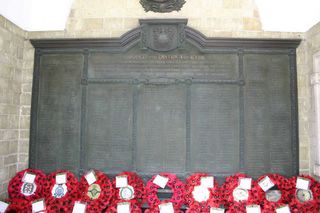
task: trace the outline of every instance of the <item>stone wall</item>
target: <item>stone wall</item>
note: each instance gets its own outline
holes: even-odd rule
[[[311,99],[309,78],[306,58],[307,60],[307,40],[303,39],[297,51],[297,66],[298,74],[297,72],[298,84],[298,92],[299,126],[299,143],[300,141],[299,152],[300,172],[306,174],[310,174],[310,152],[311,130],[310,119]]]
[[[111,37],[116,37],[121,35],[125,32],[135,27],[139,18],[188,18],[189,22],[188,25],[199,30],[209,36],[212,30],[230,32],[234,31],[248,30],[261,31],[261,25],[258,11],[253,0],[188,0],[179,12],[174,12],[162,14],[151,12],[145,13],[138,0],[124,0],[110,1],[92,0],[88,1],[84,0],[76,0],[73,5],[67,24],[67,31],[77,34],[88,35],[92,35],[92,33],[98,32],[102,29],[111,29],[106,36]]]
[[[319,126],[316,130],[317,112],[320,113],[320,107],[316,107],[315,104],[316,100],[319,104],[320,98],[320,67],[318,67],[318,70],[314,70],[314,57],[316,53],[318,56],[318,61],[320,61],[320,22],[318,24],[312,27],[305,35],[305,54],[303,60],[305,64],[303,68],[304,68],[304,74],[303,76],[305,84],[309,85],[309,89],[304,96],[310,103],[310,108],[303,114],[309,121],[304,125],[309,131],[309,137],[310,141],[308,145],[310,150],[309,154],[310,158],[308,160],[310,169],[310,173],[320,177],[320,146],[319,135],[320,137]],[[320,66],[320,62],[318,62],[318,66]],[[319,117],[318,120],[319,123]]]
[[[33,72],[34,50],[28,39],[50,38],[102,38],[117,37],[134,28],[139,26],[139,19],[148,18],[188,18],[188,26],[193,27],[209,37],[252,38],[302,38],[303,42],[298,49],[298,79],[299,101],[300,151],[300,168],[302,173],[310,173],[310,167],[311,115],[310,72],[308,58],[309,44],[305,39],[303,33],[269,32],[262,31],[258,12],[253,0],[188,0],[180,12],[176,12],[161,14],[151,12],[145,13],[137,0],[121,0],[104,2],[100,0],[75,0],[67,23],[65,31],[49,32],[23,32],[0,16],[0,119],[0,194],[2,194],[10,177],[17,171],[27,167],[29,152],[29,130],[32,80]],[[311,40],[312,30],[307,35]]]
[[[23,67],[23,63],[24,45],[26,33],[1,16],[0,17],[0,197],[6,196],[6,191],[8,182],[13,175],[20,169],[26,167],[26,163],[20,166],[18,162],[25,162],[26,159],[22,159],[23,155],[18,154],[22,152],[20,144],[20,131],[19,131],[21,123],[20,116],[20,104],[24,102],[23,97],[20,97],[21,93],[21,87]]]
[[[230,37],[271,38],[299,38],[303,35],[299,33],[264,32],[262,29],[258,10],[253,0],[187,0],[187,2],[179,12],[163,13],[145,12],[139,2],[139,0],[120,0],[114,1],[88,0],[74,0],[72,8],[67,22],[65,31],[45,32],[29,32],[28,34],[30,39],[35,38],[101,38],[118,37],[130,30],[139,26],[139,19],[158,18],[166,19],[171,18],[188,18],[188,26],[198,30],[202,33],[209,37]]]

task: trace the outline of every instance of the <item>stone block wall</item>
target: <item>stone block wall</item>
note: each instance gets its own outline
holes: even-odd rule
[[[0,17],[0,197],[6,196],[6,191],[8,182],[13,175],[21,168],[27,166],[25,163],[24,166],[20,167],[18,162],[25,161],[20,153],[21,152],[20,145],[20,128],[21,122],[20,118],[21,88],[23,65],[24,44],[26,33],[1,16]]]
[[[91,36],[93,32],[98,32],[102,29],[110,29],[105,36],[112,37],[117,37],[129,30],[137,26],[137,20],[141,18],[188,18],[188,25],[199,30],[209,36],[211,31],[232,32],[245,30],[254,31],[261,31],[261,24],[258,10],[253,0],[188,0],[179,12],[163,13],[145,12],[138,0],[124,0],[110,1],[92,0],[88,1],[84,0],[76,0],[73,5],[68,21],[66,29],[74,34],[81,34],[84,36]]]

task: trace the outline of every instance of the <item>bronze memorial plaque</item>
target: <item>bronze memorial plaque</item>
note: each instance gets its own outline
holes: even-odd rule
[[[300,40],[288,40],[207,38],[200,33],[186,26],[187,20],[168,20],[141,20],[141,26],[129,32],[118,39],[32,40],[36,53],[32,108],[30,166],[49,172],[58,169],[68,169],[78,174],[92,168],[101,170],[111,176],[123,171],[135,171],[145,178],[163,171],[175,173],[183,178],[194,172],[209,172],[219,179],[236,172],[244,172],[255,177],[265,173],[274,172],[289,176],[298,174],[298,146],[296,68],[295,50]]]

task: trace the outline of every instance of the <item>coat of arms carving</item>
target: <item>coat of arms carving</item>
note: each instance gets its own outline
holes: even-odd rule
[[[160,22],[155,22],[147,20],[139,20],[142,28],[141,39],[142,48],[149,49],[156,51],[164,52],[173,50],[179,48],[184,44],[185,38],[185,28],[187,21],[183,19],[179,20],[163,20]]]
[[[185,0],[140,0],[141,5],[142,5],[146,12],[151,11],[161,13],[166,13],[174,11],[179,11],[186,2]]]

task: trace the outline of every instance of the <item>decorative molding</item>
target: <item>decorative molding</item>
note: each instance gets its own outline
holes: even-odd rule
[[[188,20],[185,19],[142,19],[140,22],[141,26],[126,33],[119,38],[93,39],[37,39],[31,40],[32,45],[38,50],[42,49],[49,50],[59,49],[84,48],[96,48],[107,49],[111,52],[116,51],[123,52],[125,51],[139,42],[144,42],[143,29],[144,24],[160,23],[165,24],[173,24],[180,20],[182,24]],[[238,50],[238,48],[243,48],[245,52],[249,49],[255,49],[259,48],[262,50],[271,49],[273,52],[276,49],[283,49],[286,51],[293,48],[297,48],[301,41],[300,39],[254,39],[232,38],[208,38],[198,31],[189,27],[185,26],[183,30],[178,31],[184,34],[185,38],[181,35],[178,37],[193,44],[198,47],[202,51],[223,48],[233,49]]]
[[[95,47],[100,48],[109,48],[115,50],[121,49],[125,51],[137,43],[140,39],[140,35],[141,31],[140,26],[124,34],[118,38],[96,39],[31,39],[30,41],[33,46],[38,49],[55,49],[59,50],[61,49],[80,48],[78,49],[86,48],[90,48],[90,49]]]
[[[181,10],[181,9],[186,2],[185,0],[140,0],[140,3],[146,12],[151,11],[159,13],[168,13],[173,11],[177,11]]]

